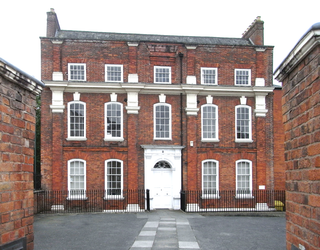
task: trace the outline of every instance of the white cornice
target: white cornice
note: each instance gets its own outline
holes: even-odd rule
[[[44,81],[45,85],[51,89],[52,91],[57,90],[61,90],[66,92],[93,93],[120,93],[137,92],[140,94],[158,94],[160,93],[173,95],[188,94],[192,93],[200,95],[225,96],[246,96],[267,95],[273,91],[275,87],[267,87],[263,86],[259,87],[254,86],[250,87],[228,86],[216,85],[212,86],[208,85],[197,85],[183,84],[179,85],[173,84],[155,84],[137,83],[133,84],[127,83],[117,83],[95,82],[82,82],[54,81]]]

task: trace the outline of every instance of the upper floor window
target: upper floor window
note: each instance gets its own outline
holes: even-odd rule
[[[246,86],[250,86],[251,84],[251,70],[249,69],[235,69],[235,85]]]
[[[252,194],[252,162],[248,160],[238,160],[236,163],[236,192],[238,197],[247,196],[251,196]]]
[[[206,160],[202,162],[202,197],[205,198],[212,198],[212,196],[218,196],[219,184],[219,165],[218,161],[214,160]]]
[[[108,102],[110,103],[105,103],[105,140],[122,140],[123,138],[123,110],[122,106],[124,106],[120,103],[114,102]]]
[[[106,160],[105,163],[105,182],[106,198],[110,198],[118,196],[122,196],[123,184],[123,162],[120,160],[114,159],[110,159],[112,160]]]
[[[86,81],[86,64],[82,63],[68,63],[68,80],[71,81]]]
[[[219,140],[218,139],[218,107],[215,105],[210,104],[206,104],[201,106],[201,114],[202,140],[211,141]]]
[[[171,82],[171,67],[158,66],[154,66],[154,82],[157,83],[161,83],[170,84]]]
[[[240,105],[236,106],[236,127],[235,125],[236,131],[236,141],[242,142],[252,142],[252,136],[251,107],[249,106],[243,105]]]
[[[123,82],[123,65],[118,65],[108,64],[106,65],[105,66],[105,81],[108,82]]]
[[[68,103],[68,139],[85,139],[86,135],[86,105],[84,102],[78,101],[73,101]]]
[[[201,68],[201,84],[208,85],[217,85],[217,76],[218,76],[217,72],[217,68]]]
[[[82,199],[86,198],[86,163],[84,160],[78,159],[73,159],[68,161],[68,198],[71,199]]]
[[[167,140],[171,139],[171,105],[169,104],[163,103],[159,103],[154,105],[154,138],[157,139],[167,139]]]

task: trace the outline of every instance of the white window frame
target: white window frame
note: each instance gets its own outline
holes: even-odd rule
[[[234,84],[237,86],[251,86],[251,69],[235,69],[234,74]],[[238,72],[248,72],[248,83],[246,84],[242,84],[237,82],[237,78]]]
[[[86,64],[84,63],[68,63],[68,81],[86,81]],[[71,74],[71,67],[74,66],[84,66],[84,72],[83,79],[75,79],[73,78],[73,74]]]
[[[253,142],[252,137],[252,110],[250,106],[246,105],[237,105],[235,108],[235,141],[238,142],[246,142],[250,143]],[[238,117],[237,119],[238,112],[238,108],[244,108],[248,109],[249,116],[248,125],[248,130],[249,138],[238,138]]]
[[[73,200],[80,200],[87,199],[86,194],[86,161],[81,159],[72,159],[68,160],[68,198],[66,199]],[[73,178],[72,180],[70,171],[71,172],[70,167],[71,169],[71,164],[75,162],[78,162],[83,164],[83,178],[84,184],[83,182],[84,188],[82,189],[72,189],[71,187],[71,183],[73,182]],[[80,194],[76,194],[74,193],[75,191],[73,190],[82,190]]]
[[[105,104],[105,113],[104,117],[105,127],[105,136],[104,140],[107,141],[122,141],[124,140],[123,135],[123,104],[118,102],[108,102],[106,103]],[[108,109],[107,109],[109,105],[113,105],[111,104],[115,104],[119,106],[120,107],[120,111],[121,113],[119,119],[120,117],[120,135],[118,136],[113,136],[113,135],[108,133],[108,123],[109,125],[107,118]]]
[[[123,82],[123,65],[117,64],[105,64],[105,82]],[[110,75],[109,77],[108,67],[116,67],[121,69],[120,73],[121,72],[120,80],[112,80],[111,78],[111,80],[107,78],[111,77]]]
[[[208,159],[203,161],[202,162],[202,170],[201,174],[202,180],[201,179],[202,187],[202,199],[215,199],[220,198],[219,193],[219,161],[212,159]],[[204,167],[209,163],[214,163],[215,165],[216,171],[215,178],[216,185],[215,190],[216,190],[214,194],[209,194],[205,192],[204,177],[205,176],[204,171]],[[206,174],[206,176],[209,176],[211,174]],[[211,175],[213,175],[212,173]]]
[[[252,161],[245,159],[241,159],[236,161],[236,198],[253,198],[252,193]],[[239,187],[238,176],[240,176],[238,168],[238,166],[240,163],[244,163],[249,165],[249,182],[248,184],[249,188],[249,192],[247,193],[238,193]]]
[[[201,67],[201,84],[206,85],[218,85],[218,70],[217,68]],[[205,80],[206,82],[205,74],[204,74],[206,70],[211,70],[215,71],[214,82],[215,83],[206,83]]]
[[[154,140],[171,140],[172,138],[172,120],[171,105],[166,103],[158,103],[154,104],[153,112],[154,119]],[[169,133],[168,137],[157,137],[157,128],[156,130],[158,123],[157,124],[156,108],[160,106],[164,106],[169,108],[168,113],[169,111],[169,120],[167,126],[168,124]]]
[[[118,159],[109,159],[105,161],[105,199],[123,199],[123,161]],[[120,189],[120,194],[108,194],[108,189],[109,191],[108,184],[108,163],[110,163],[111,162],[115,162],[120,163],[120,172],[121,170],[120,176],[121,180],[120,181],[121,191]]]
[[[211,142],[217,142],[219,141],[218,137],[219,139],[218,132],[219,134],[218,121],[218,106],[213,104],[205,104],[201,106],[201,139],[202,141]],[[204,133],[204,126],[210,126],[205,124],[206,122],[205,123],[204,113],[204,109],[207,107],[211,107],[215,108],[215,116],[214,121],[215,131],[215,137],[213,138],[205,138]],[[209,120],[207,117],[206,120]]]
[[[68,103],[68,136],[67,140],[71,141],[72,140],[78,140],[80,141],[87,140],[86,135],[86,103],[81,101],[72,101]],[[84,125],[83,132],[83,136],[77,136],[71,135],[71,121],[70,106],[73,104],[78,104],[83,105],[84,109],[83,111],[84,113],[84,117],[83,115],[84,122],[83,127]]]
[[[165,84],[171,84],[172,79],[170,78],[172,78],[171,71],[171,67],[169,66],[154,66],[154,83]],[[168,69],[169,71],[168,81],[157,81],[159,72],[156,72],[160,69]]]

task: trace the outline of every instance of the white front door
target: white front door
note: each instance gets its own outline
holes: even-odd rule
[[[154,179],[153,177],[154,183],[154,187],[150,190],[153,192],[153,196],[154,208],[169,208],[171,209],[173,204],[172,203],[173,199],[172,192],[172,171],[170,170],[166,170],[158,169],[160,170],[155,170],[153,171]]]
[[[180,200],[181,178],[181,151],[183,148],[182,146],[168,145],[141,145],[142,148],[144,148],[144,171],[145,189],[150,189],[150,206],[151,210],[163,208],[168,209],[173,209],[177,210],[180,209]]]

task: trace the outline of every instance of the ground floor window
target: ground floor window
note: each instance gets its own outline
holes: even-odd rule
[[[219,179],[219,173],[218,175],[219,170],[218,165],[218,161],[214,160],[206,160],[202,162],[202,194],[203,198],[210,198],[214,196],[218,195]]]
[[[252,191],[252,165],[251,161],[247,160],[240,160],[236,162],[236,187],[237,195],[251,195]]]
[[[68,191],[69,193],[68,198],[75,199],[82,199],[86,197],[86,193],[85,195],[86,189],[86,163],[84,160],[78,159],[73,159],[68,161]]]
[[[122,196],[123,182],[123,162],[120,160],[114,159],[110,159],[112,160],[107,160],[105,163],[105,184],[106,196],[107,198],[111,198],[115,196]]]

